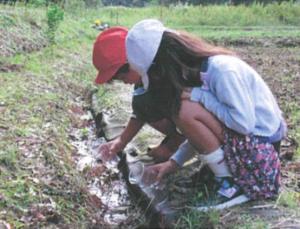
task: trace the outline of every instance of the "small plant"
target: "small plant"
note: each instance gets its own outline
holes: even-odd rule
[[[55,34],[58,28],[59,24],[63,19],[64,17],[64,13],[62,9],[58,6],[56,5],[52,5],[48,8],[47,13],[47,23],[48,25],[47,36],[51,44],[55,43]]]
[[[216,228],[217,226],[220,222],[220,213],[217,211],[213,211],[203,212],[190,210],[186,212],[180,217],[175,226],[175,228]]]
[[[300,198],[300,194],[298,192],[292,191],[283,191],[279,196],[277,200],[277,204],[283,206],[288,207],[292,209],[296,209],[298,206]]]
[[[241,215],[239,221],[234,223],[236,224],[232,226],[234,227],[232,228],[237,229],[266,229],[270,227],[268,224],[268,222],[264,222],[261,218],[257,217],[255,217],[245,214],[246,215]]]
[[[81,129],[81,138],[83,139],[87,139],[89,134],[89,129],[88,128],[85,128]]]
[[[37,7],[41,7],[45,5],[46,5],[46,0],[30,0],[29,2],[32,6]]]
[[[17,160],[17,152],[15,148],[13,147],[8,147],[6,151],[0,151],[0,165],[5,165],[7,168],[12,169],[12,170],[16,168]]]
[[[5,27],[9,27],[17,25],[16,24],[16,23],[13,17],[12,17],[8,15],[2,14],[4,15],[0,15],[0,25]]]

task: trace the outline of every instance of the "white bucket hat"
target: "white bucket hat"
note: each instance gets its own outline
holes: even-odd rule
[[[127,60],[131,67],[141,75],[144,88],[147,90],[149,85],[149,80],[147,72],[151,65],[159,48],[164,31],[169,30],[159,21],[155,19],[147,19],[141,21],[137,23],[130,29],[126,38],[126,46]]]

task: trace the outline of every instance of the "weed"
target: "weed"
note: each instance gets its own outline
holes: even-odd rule
[[[45,0],[31,0],[30,3],[32,6],[37,7],[41,7],[45,5],[47,4],[45,3],[49,1]]]
[[[277,205],[280,205],[291,208],[291,209],[295,209],[299,207],[300,199],[300,194],[299,192],[284,190],[279,196],[276,202]]]
[[[87,139],[87,138],[89,134],[89,129],[88,128],[85,128],[81,129],[81,139]]]
[[[37,200],[36,192],[34,186],[29,182],[22,177],[17,177],[16,179],[12,180],[6,180],[5,185],[6,186],[1,185],[0,187],[0,191],[4,196],[4,202],[1,203],[4,204],[8,207],[13,207],[21,211]]]
[[[198,192],[195,196],[192,201],[192,203],[197,203],[203,200],[204,196],[203,192]]]
[[[5,166],[11,170],[15,169],[16,168],[17,160],[17,151],[16,147],[12,146],[8,146],[5,151],[0,151],[0,165],[4,165]]]
[[[23,127],[16,127],[14,131],[15,135],[19,137],[25,137],[29,136],[30,133],[28,129]]]
[[[58,28],[60,22],[63,20],[64,16],[64,11],[58,6],[54,4],[50,6],[47,11],[47,22],[48,26],[47,35],[50,42],[51,44],[55,43],[55,34]]]
[[[295,141],[299,143],[300,141],[300,108],[299,104],[295,101],[292,102],[286,103],[283,106],[285,113],[290,115],[289,116],[288,119],[289,119],[289,123],[291,123],[292,128],[289,129],[289,134],[294,137]],[[300,148],[298,145],[298,148],[296,150],[295,155],[294,153],[296,159],[299,158],[300,158]],[[291,90],[293,90],[292,88]]]
[[[0,17],[0,25],[4,27],[8,27],[15,26],[16,24],[16,23],[13,17],[9,16],[10,15],[1,14]]]
[[[265,229],[269,228],[269,225],[260,218],[259,217],[255,217],[255,218],[248,215],[241,215],[240,219],[239,217],[239,221],[242,224],[238,223],[240,224],[234,226],[234,229]]]
[[[298,149],[297,147],[295,154],[295,159],[298,160],[300,159],[300,148],[298,145]],[[300,136],[300,130],[299,128],[297,132],[296,135],[297,133],[297,137],[299,140]]]
[[[217,211],[202,212],[191,210],[184,212],[184,214],[179,219],[176,223],[175,228],[190,228],[188,229],[197,228],[214,228],[219,224],[220,218],[220,213]]]

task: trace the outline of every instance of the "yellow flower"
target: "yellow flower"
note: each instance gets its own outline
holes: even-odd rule
[[[94,25],[100,25],[101,23],[102,22],[98,19],[96,19],[94,23],[96,24]]]

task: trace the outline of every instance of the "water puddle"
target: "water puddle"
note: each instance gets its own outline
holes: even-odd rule
[[[153,228],[164,227],[168,227],[174,223],[182,211],[190,202],[201,183],[196,175],[201,169],[201,163],[196,157],[192,160],[183,168],[178,172],[169,176],[159,185],[155,183],[148,184],[144,184],[143,173],[147,166],[155,162],[143,151],[154,141],[159,140],[160,136],[152,134],[149,130],[143,138],[146,143],[137,139],[127,146],[124,151],[118,155],[118,160],[103,163],[99,158],[98,152],[98,147],[109,139],[119,135],[123,129],[128,117],[122,122],[116,112],[105,114],[100,111],[96,114],[80,114],[90,123],[83,128],[74,128],[70,136],[72,140],[72,145],[77,149],[73,156],[79,171],[85,175],[88,184],[87,188],[90,195],[98,210],[97,214],[108,227],[128,228],[128,225],[133,228],[140,227]],[[98,137],[100,132],[104,137]]]
[[[104,164],[98,157],[98,147],[107,141],[102,137],[98,138],[95,133],[95,125],[92,123],[91,125],[84,128],[84,132],[82,129],[74,129],[72,135],[73,140],[72,145],[76,147],[77,152],[74,156],[77,165],[77,169],[81,172],[89,171],[88,184],[88,190],[90,195],[95,199],[100,202],[102,207],[98,210],[102,216],[106,224],[114,226],[119,225],[126,221],[128,218],[128,210],[133,204],[130,200],[126,183],[121,174],[118,168],[118,162],[116,161]]]
[[[95,125],[92,121],[90,126],[85,127],[84,131],[81,129],[74,129],[72,134],[73,144],[77,149],[77,153],[74,156],[78,170],[88,174],[88,190],[95,202],[100,202],[99,207],[99,213],[107,225],[120,227],[120,225],[141,226],[162,227],[174,223],[180,211],[188,201],[195,189],[195,184],[193,175],[200,171],[199,161],[196,158],[190,162],[191,165],[166,179],[159,185],[155,183],[145,185],[143,182],[143,173],[147,166],[155,163],[144,155],[141,155],[139,150],[132,145],[128,145],[122,154],[119,155],[118,160],[104,163],[99,158],[97,150],[100,145],[106,142],[105,138],[96,136]]]

